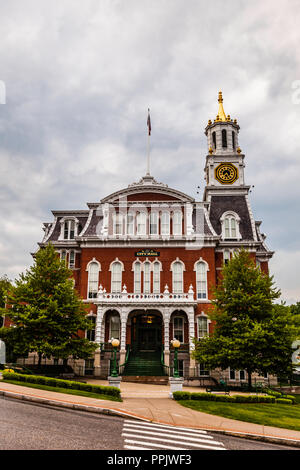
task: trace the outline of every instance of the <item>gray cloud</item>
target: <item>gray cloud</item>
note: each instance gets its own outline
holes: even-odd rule
[[[85,208],[86,201],[94,201],[140,178],[146,167],[146,127],[147,107],[151,108],[152,131],[151,144],[151,171],[157,179],[196,197],[197,186],[204,187],[203,170],[207,148],[204,127],[217,114],[217,92],[223,90],[225,112],[238,120],[241,127],[239,144],[246,155],[246,182],[255,186],[251,195],[255,218],[263,221],[262,229],[266,234],[269,247],[277,251],[270,267],[285,298],[290,302],[300,298],[300,287],[296,275],[300,260],[299,250],[300,228],[298,202],[300,198],[299,173],[299,143],[300,105],[293,102],[293,82],[300,79],[298,46],[300,5],[297,1],[272,1],[208,2],[174,0],[144,1],[98,0],[49,2],[12,0],[1,7],[0,31],[2,43],[0,53],[0,78],[6,85],[6,105],[0,105],[0,208],[3,222],[0,231],[0,274],[6,273],[13,277],[31,264],[31,253],[42,236],[41,223],[51,219],[51,209]]]

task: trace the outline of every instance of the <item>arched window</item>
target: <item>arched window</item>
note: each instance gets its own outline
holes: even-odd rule
[[[96,320],[96,316],[89,316],[87,317],[91,324],[92,329],[88,330],[86,330],[86,338],[90,341],[95,341],[95,332]]]
[[[175,211],[173,215],[173,235],[182,235],[182,212],[180,211]]]
[[[224,128],[222,131],[222,146],[223,148],[227,148],[227,132]]]
[[[197,339],[207,336],[209,331],[208,328],[208,319],[206,316],[202,315],[197,317]]]
[[[146,261],[144,264],[144,293],[150,293],[151,285],[150,273],[150,269],[151,265],[150,262]]]
[[[144,212],[141,212],[137,213],[137,235],[146,235],[146,213]]]
[[[74,239],[75,237],[75,221],[73,220],[66,220],[64,223],[64,239],[67,240]]]
[[[222,225],[222,235],[223,239],[241,239],[241,236],[239,230],[239,224],[240,220],[239,216],[235,213],[233,212],[227,212],[222,215],[222,216],[220,220]]]
[[[234,151],[236,148],[235,136],[235,132],[233,130],[232,133],[232,146]]]
[[[153,263],[153,293],[160,293],[160,263],[156,261],[156,262]]]
[[[137,293],[141,293],[141,263],[138,261],[137,260],[134,264],[134,292]]]
[[[161,217],[161,235],[169,235],[170,233],[170,213],[166,211],[163,211]]]
[[[75,268],[75,251],[73,250],[71,250],[69,254],[69,268],[71,269]]]
[[[122,266],[120,262],[116,261],[112,263],[111,268],[111,292],[114,293],[120,293],[122,289]]]
[[[196,277],[197,297],[199,299],[207,299],[207,266],[205,262],[201,261],[199,261],[196,265]]]
[[[230,252],[227,248],[226,250],[224,250],[223,258],[224,262],[224,264],[228,265],[227,264],[229,263],[230,259]]]
[[[214,150],[216,150],[216,132],[214,132],[216,131],[212,132],[213,146]]]
[[[177,261],[172,264],[173,284],[173,293],[183,293],[183,264],[179,261]]]
[[[93,261],[88,264],[88,269],[87,267],[88,273],[88,298],[95,298],[97,297],[99,282],[99,263],[95,261]]]
[[[118,314],[112,314],[110,318],[109,325],[109,338],[112,339],[112,338],[116,339],[120,339],[120,318]]]

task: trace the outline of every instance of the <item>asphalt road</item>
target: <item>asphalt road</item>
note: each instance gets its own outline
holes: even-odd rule
[[[126,448],[124,441],[130,432],[138,433],[133,425],[129,421],[122,418],[56,408],[37,405],[1,397],[0,402],[0,450],[122,450]],[[300,450],[296,448],[232,437],[214,433],[207,433],[207,439],[229,450]],[[160,439],[154,438],[154,445],[159,448]],[[151,440],[151,433],[147,427],[145,434]],[[167,446],[172,438],[172,431],[166,430],[171,433],[168,439]],[[161,433],[161,429],[153,430]],[[140,434],[144,430],[140,427]]]

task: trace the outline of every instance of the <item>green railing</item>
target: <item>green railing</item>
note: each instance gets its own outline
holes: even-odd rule
[[[129,360],[130,350],[129,346],[127,349],[124,363],[119,365],[119,373],[121,376],[124,372],[125,367],[127,364]]]

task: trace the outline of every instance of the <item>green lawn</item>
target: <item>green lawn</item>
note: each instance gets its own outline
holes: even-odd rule
[[[207,401],[186,400],[182,401],[178,401],[177,403],[197,411],[199,411],[232,419],[264,425],[300,431],[300,404],[294,405],[267,404],[265,403],[258,404],[252,403],[247,404],[237,403],[228,403]]]
[[[115,401],[122,402],[122,399],[116,397],[103,394],[104,395],[97,394],[95,393],[78,390],[68,389],[56,387],[54,387],[38,384],[34,384],[17,381],[9,380],[6,379],[5,382],[27,387],[32,388],[51,391],[59,393],[70,394],[70,395],[85,396],[91,398],[99,399],[104,400]]]

